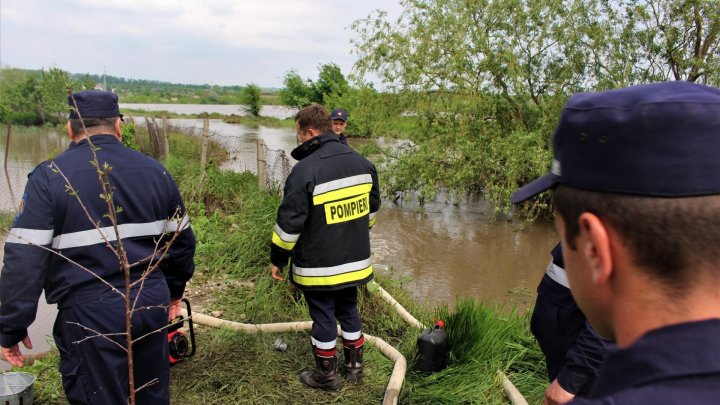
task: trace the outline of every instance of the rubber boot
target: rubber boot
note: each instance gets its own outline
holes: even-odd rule
[[[341,385],[340,377],[337,374],[337,360],[336,349],[325,350],[314,348],[314,355],[316,366],[315,370],[311,371],[305,371],[300,374],[300,379],[304,384],[314,388],[333,391],[340,389]]]
[[[364,336],[362,336],[356,340],[349,340],[343,339],[344,363],[344,369],[346,380],[352,384],[358,384],[362,382],[363,376],[363,356]]]

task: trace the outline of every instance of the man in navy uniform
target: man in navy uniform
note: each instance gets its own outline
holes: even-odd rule
[[[68,98],[72,111],[66,127],[72,142],[67,151],[37,166],[29,176],[23,199],[24,203],[8,235],[5,246],[4,265],[0,274],[0,343],[4,357],[14,365],[22,367],[25,361],[17,343],[32,347],[26,328],[34,321],[40,293],[44,290],[48,303],[58,303],[58,313],[52,333],[59,351],[63,388],[69,401],[74,404],[127,404],[129,395],[128,359],[126,349],[125,274],[121,267],[119,250],[124,250],[130,265],[130,282],[145,279],[131,288],[132,332],[133,343],[134,381],[137,404],[169,404],[169,363],[166,325],[179,313],[181,297],[194,269],[195,240],[180,194],[172,177],[159,162],[122,145],[117,95],[110,92],[92,90],[75,93]],[[108,215],[109,205],[97,170],[109,170],[106,187],[117,222]],[[95,153],[100,169],[93,164]]]
[[[347,111],[344,109],[334,109],[331,114],[332,122],[332,130],[337,136],[340,143],[347,146],[347,139],[343,132],[347,126]]]
[[[551,251],[552,259],[537,289],[538,294],[531,318],[531,330],[545,357],[550,384],[545,392],[545,403],[551,405],[567,403],[576,396],[586,395],[593,383],[611,343],[597,334],[591,326],[571,295],[563,260],[561,244],[557,244]]]
[[[553,137],[554,158],[551,172],[516,191],[514,201],[525,200],[554,187],[555,225],[560,236],[569,284],[579,306],[599,333],[616,341],[617,349],[610,352],[588,397],[574,399],[573,404],[600,403],[627,404],[715,404],[720,395],[720,221],[720,89],[687,82],[678,81],[637,86],[609,91],[573,95],[567,102]]]
[[[316,365],[316,370],[303,372],[300,376],[301,381],[310,387],[336,391],[341,385],[337,372],[336,340],[337,332],[336,319],[340,322],[344,355],[344,372],[349,383],[359,383],[363,376],[363,351],[364,339],[357,307],[357,286],[365,284],[373,278],[369,233],[381,204],[377,173],[372,163],[340,142],[331,129],[331,118],[322,106],[312,105],[299,111],[295,118],[297,135],[301,144],[290,153],[298,162],[293,168],[285,183],[283,200],[277,212],[277,221],[272,234],[271,257],[272,278],[283,280],[281,272],[291,258],[290,280],[303,291],[313,321],[311,339]]]

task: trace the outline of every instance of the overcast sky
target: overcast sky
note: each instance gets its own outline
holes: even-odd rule
[[[263,87],[282,87],[282,78],[292,68],[304,78],[316,79],[319,63],[337,63],[347,77],[357,57],[351,51],[350,39],[356,35],[350,28],[353,21],[367,17],[373,10],[383,9],[392,17],[400,14],[399,0],[333,0],[321,1],[291,0],[0,0],[0,65],[31,69],[55,67],[74,73],[89,73],[102,74],[104,69],[108,75],[182,83],[227,85],[255,83]]]

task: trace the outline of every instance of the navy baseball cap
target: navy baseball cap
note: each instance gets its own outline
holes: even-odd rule
[[[332,111],[331,118],[333,120],[340,120],[346,122],[347,120],[347,111],[344,109],[335,109]]]
[[[71,108],[69,119],[88,118],[101,118],[122,117],[119,111],[118,96],[113,92],[97,90],[87,90],[74,93],[68,96],[68,103]],[[77,110],[74,106],[77,105]]]
[[[720,89],[688,82],[677,81],[642,85],[594,93],[580,93],[572,96],[564,107],[559,123],[553,135],[553,160],[551,172],[518,189],[511,197],[511,203],[520,203],[559,184],[591,191],[661,197],[684,197],[720,194]]]

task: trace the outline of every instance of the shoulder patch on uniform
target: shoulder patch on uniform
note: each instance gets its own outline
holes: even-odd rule
[[[19,206],[17,210],[17,214],[14,219],[12,225],[13,227],[23,213],[24,212],[24,208],[26,204],[27,195],[28,194],[24,193],[21,199]]]

